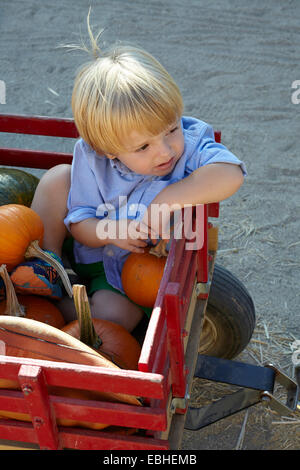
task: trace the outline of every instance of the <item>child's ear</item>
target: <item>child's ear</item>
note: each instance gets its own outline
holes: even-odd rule
[[[111,154],[107,154],[109,153],[106,154],[107,158],[111,159],[115,159],[117,157]]]

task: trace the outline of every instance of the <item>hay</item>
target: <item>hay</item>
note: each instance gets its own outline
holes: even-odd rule
[[[207,427],[207,431],[203,431],[209,433],[209,428],[213,426],[215,430],[226,425],[226,432],[237,433],[235,444],[232,445],[232,449],[239,450],[252,448],[254,449],[291,450],[300,448],[300,410],[295,411],[291,416],[280,416],[274,411],[259,404]],[[291,378],[294,378],[294,366],[292,360],[296,339],[293,334],[287,331],[280,319],[269,322],[263,318],[258,318],[252,338],[248,346],[235,360],[243,362],[262,366],[267,363],[271,363]],[[237,387],[225,384],[198,379],[194,379],[193,390],[190,402],[190,406],[204,406],[240,389]],[[286,390],[279,384],[275,386],[274,394],[279,401],[286,402]]]
[[[271,363],[280,370],[293,379],[294,379],[294,365],[292,359],[296,339],[292,333],[288,332],[282,323],[279,318],[269,323],[264,319],[258,319],[254,333],[248,346],[240,356],[241,360],[245,360],[250,363],[253,360],[260,365]],[[272,410],[266,407],[265,412],[269,422],[268,426],[272,436],[272,441],[278,450],[283,449],[300,449],[300,410],[295,410],[291,416],[281,416]],[[286,391],[281,385],[276,385],[274,392],[275,397],[284,403],[286,402]],[[241,432],[244,434],[243,441],[244,443],[247,430],[242,427]]]
[[[243,354],[251,353],[261,365],[269,361],[292,378],[294,374],[292,358],[293,350],[293,345],[296,339],[292,333],[288,332],[280,321],[279,319],[268,323],[265,319],[258,319],[251,341]]]
[[[249,411],[247,408],[245,415],[242,425],[241,429],[237,442],[235,449],[236,450],[242,450],[243,446],[247,421],[248,419]]]

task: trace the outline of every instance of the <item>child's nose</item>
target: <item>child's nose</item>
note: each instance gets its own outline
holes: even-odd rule
[[[172,157],[173,153],[172,147],[169,144],[167,140],[162,140],[159,147],[158,152],[158,160],[164,160],[159,163],[164,163],[164,162],[169,160]]]

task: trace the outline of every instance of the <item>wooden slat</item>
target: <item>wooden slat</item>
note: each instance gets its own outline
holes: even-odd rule
[[[169,450],[169,445],[168,440],[156,439],[139,436],[123,436],[115,434],[116,435],[111,436],[107,433],[99,431],[96,433],[92,431],[84,430],[64,428],[60,430],[60,437],[63,448],[68,448],[84,450]]]
[[[184,287],[185,280],[188,274],[190,267],[191,262],[193,255],[193,250],[188,250],[190,251],[183,250],[178,265],[176,262],[176,273],[173,277],[173,272],[170,278],[171,283],[172,282],[178,282],[180,285],[179,295],[181,295],[181,293]]]
[[[197,250],[198,258],[198,265],[197,276],[198,282],[205,283],[208,281],[208,214],[208,207],[206,203],[204,206],[204,218],[202,218],[202,226],[201,230],[203,230],[203,245],[201,249]],[[197,213],[197,206],[196,209],[196,216],[200,216]]]
[[[208,229],[208,251],[217,251],[218,247],[218,227],[217,227],[210,225]]]
[[[167,440],[149,438],[140,436],[124,436],[116,434],[110,434],[104,431],[82,430],[78,428],[74,428],[58,427],[60,441],[63,448],[69,449],[92,450],[169,450],[169,444]],[[18,422],[14,420],[0,420],[0,439],[37,444],[37,438],[33,426],[29,423]]]
[[[182,307],[183,323],[185,322],[187,311],[189,307],[194,286],[195,279],[197,267],[197,253],[193,251],[193,255],[191,259],[189,272],[188,273],[186,277],[183,289],[181,293],[182,303]]]
[[[41,366],[21,365],[18,378],[24,394],[24,400],[27,406],[28,412],[30,414],[37,437],[40,448],[50,450],[56,450],[60,448],[58,432],[53,408],[51,405],[49,398],[47,386]]]
[[[50,152],[34,150],[27,150],[11,148],[0,148],[0,165],[34,168],[44,169],[48,169],[56,165],[61,164],[71,164],[73,156],[68,153]]]
[[[209,203],[208,206],[208,217],[212,217],[217,218],[219,217],[219,203]]]
[[[70,419],[79,421],[98,422],[116,426],[124,426],[134,428],[157,430],[163,430],[166,426],[166,421],[165,410],[156,408],[138,407],[116,403],[98,402],[94,401],[67,399],[60,397],[51,396],[51,401],[57,418]]]
[[[17,381],[18,372],[21,364],[25,364],[41,366],[45,375],[48,385],[57,386],[69,387],[88,390],[94,390],[128,394],[136,396],[162,398],[164,397],[164,387],[165,377],[159,374],[145,373],[138,371],[130,371],[119,369],[108,369],[108,368],[56,362],[4,356],[0,356],[0,377]]]
[[[49,401],[54,411],[56,419],[65,419],[95,423],[105,423],[109,425],[122,426],[126,425],[126,427],[156,430],[162,430],[166,428],[166,421],[165,410],[157,407],[139,407],[118,403],[110,403],[101,401],[77,399],[74,398],[49,395]],[[2,390],[0,393],[0,416],[5,416],[5,412],[21,413],[28,416],[28,407],[21,391]]]
[[[38,444],[37,439],[35,431],[32,424],[14,420],[4,419],[0,421],[0,439],[15,441],[32,443]]]
[[[162,329],[160,337],[160,341],[157,348],[156,353],[153,364],[152,365],[152,372],[157,373],[165,374],[166,370],[166,363],[167,365],[167,371],[169,366],[168,359],[168,355],[167,332],[167,323],[165,318],[162,325]],[[168,394],[168,389],[167,392]]]
[[[44,116],[33,116],[0,114],[0,132],[15,133],[24,134],[39,135],[70,138],[78,138],[78,132],[73,119],[67,118],[51,118]]]
[[[219,143],[221,142],[221,131],[215,131],[214,133],[215,141]]]
[[[184,252],[186,240],[183,238],[181,239],[176,240],[174,258],[172,271],[170,275],[170,281],[172,282],[176,282],[177,276],[180,269],[181,262]]]
[[[16,390],[1,389],[0,392],[0,417],[1,415],[1,411],[4,411],[18,413],[27,414],[28,412],[27,406],[24,397],[23,392]]]
[[[170,365],[172,380],[172,392],[174,397],[184,397],[186,386],[185,377],[186,373],[185,368],[184,354],[182,338],[182,327],[180,307],[180,296],[179,292],[181,284],[170,282],[166,290],[165,299],[165,305],[167,324],[167,333]]]
[[[189,303],[185,319],[184,327],[183,342],[184,351],[186,354],[186,351],[189,339],[191,334],[193,334],[191,327],[193,320],[194,317],[197,298],[196,289],[197,284],[196,279],[196,274],[194,271],[194,283],[192,284],[192,288],[191,293],[189,296]]]
[[[5,450],[9,451],[22,450],[22,451],[27,450],[39,450],[39,446],[35,444],[25,443],[14,441],[5,440],[1,440],[0,443],[0,451]]]

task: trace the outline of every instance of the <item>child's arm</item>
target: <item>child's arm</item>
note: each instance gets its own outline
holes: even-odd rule
[[[185,178],[164,188],[152,201],[142,220],[146,223],[155,231],[161,234],[162,227],[155,227],[156,220],[151,221],[151,207],[154,204],[168,204],[172,212],[172,204],[182,208],[186,205],[192,205],[203,204],[221,201],[231,196],[239,189],[243,182],[244,178],[243,173],[239,165],[227,163],[213,163],[198,168]]]
[[[69,230],[74,239],[83,245],[95,248],[106,245],[110,242],[106,239],[100,240],[97,236],[97,226],[101,221],[96,218],[88,218],[79,222],[70,224]]]
[[[121,221],[104,219],[100,220],[97,218],[89,218],[80,222],[70,224],[70,231],[74,239],[86,246],[93,248],[97,248],[109,244],[113,244],[125,250],[140,253],[144,252],[144,248],[148,245],[146,241],[151,234],[149,230],[149,227],[141,222],[136,222],[129,219],[122,219]]]
[[[228,163],[212,163],[199,168],[183,179],[164,188],[155,198],[152,202],[157,204],[166,203],[169,205],[178,204],[182,207],[185,205],[190,205],[203,204],[222,201],[235,193],[243,183],[244,177],[242,172],[240,166]]]

